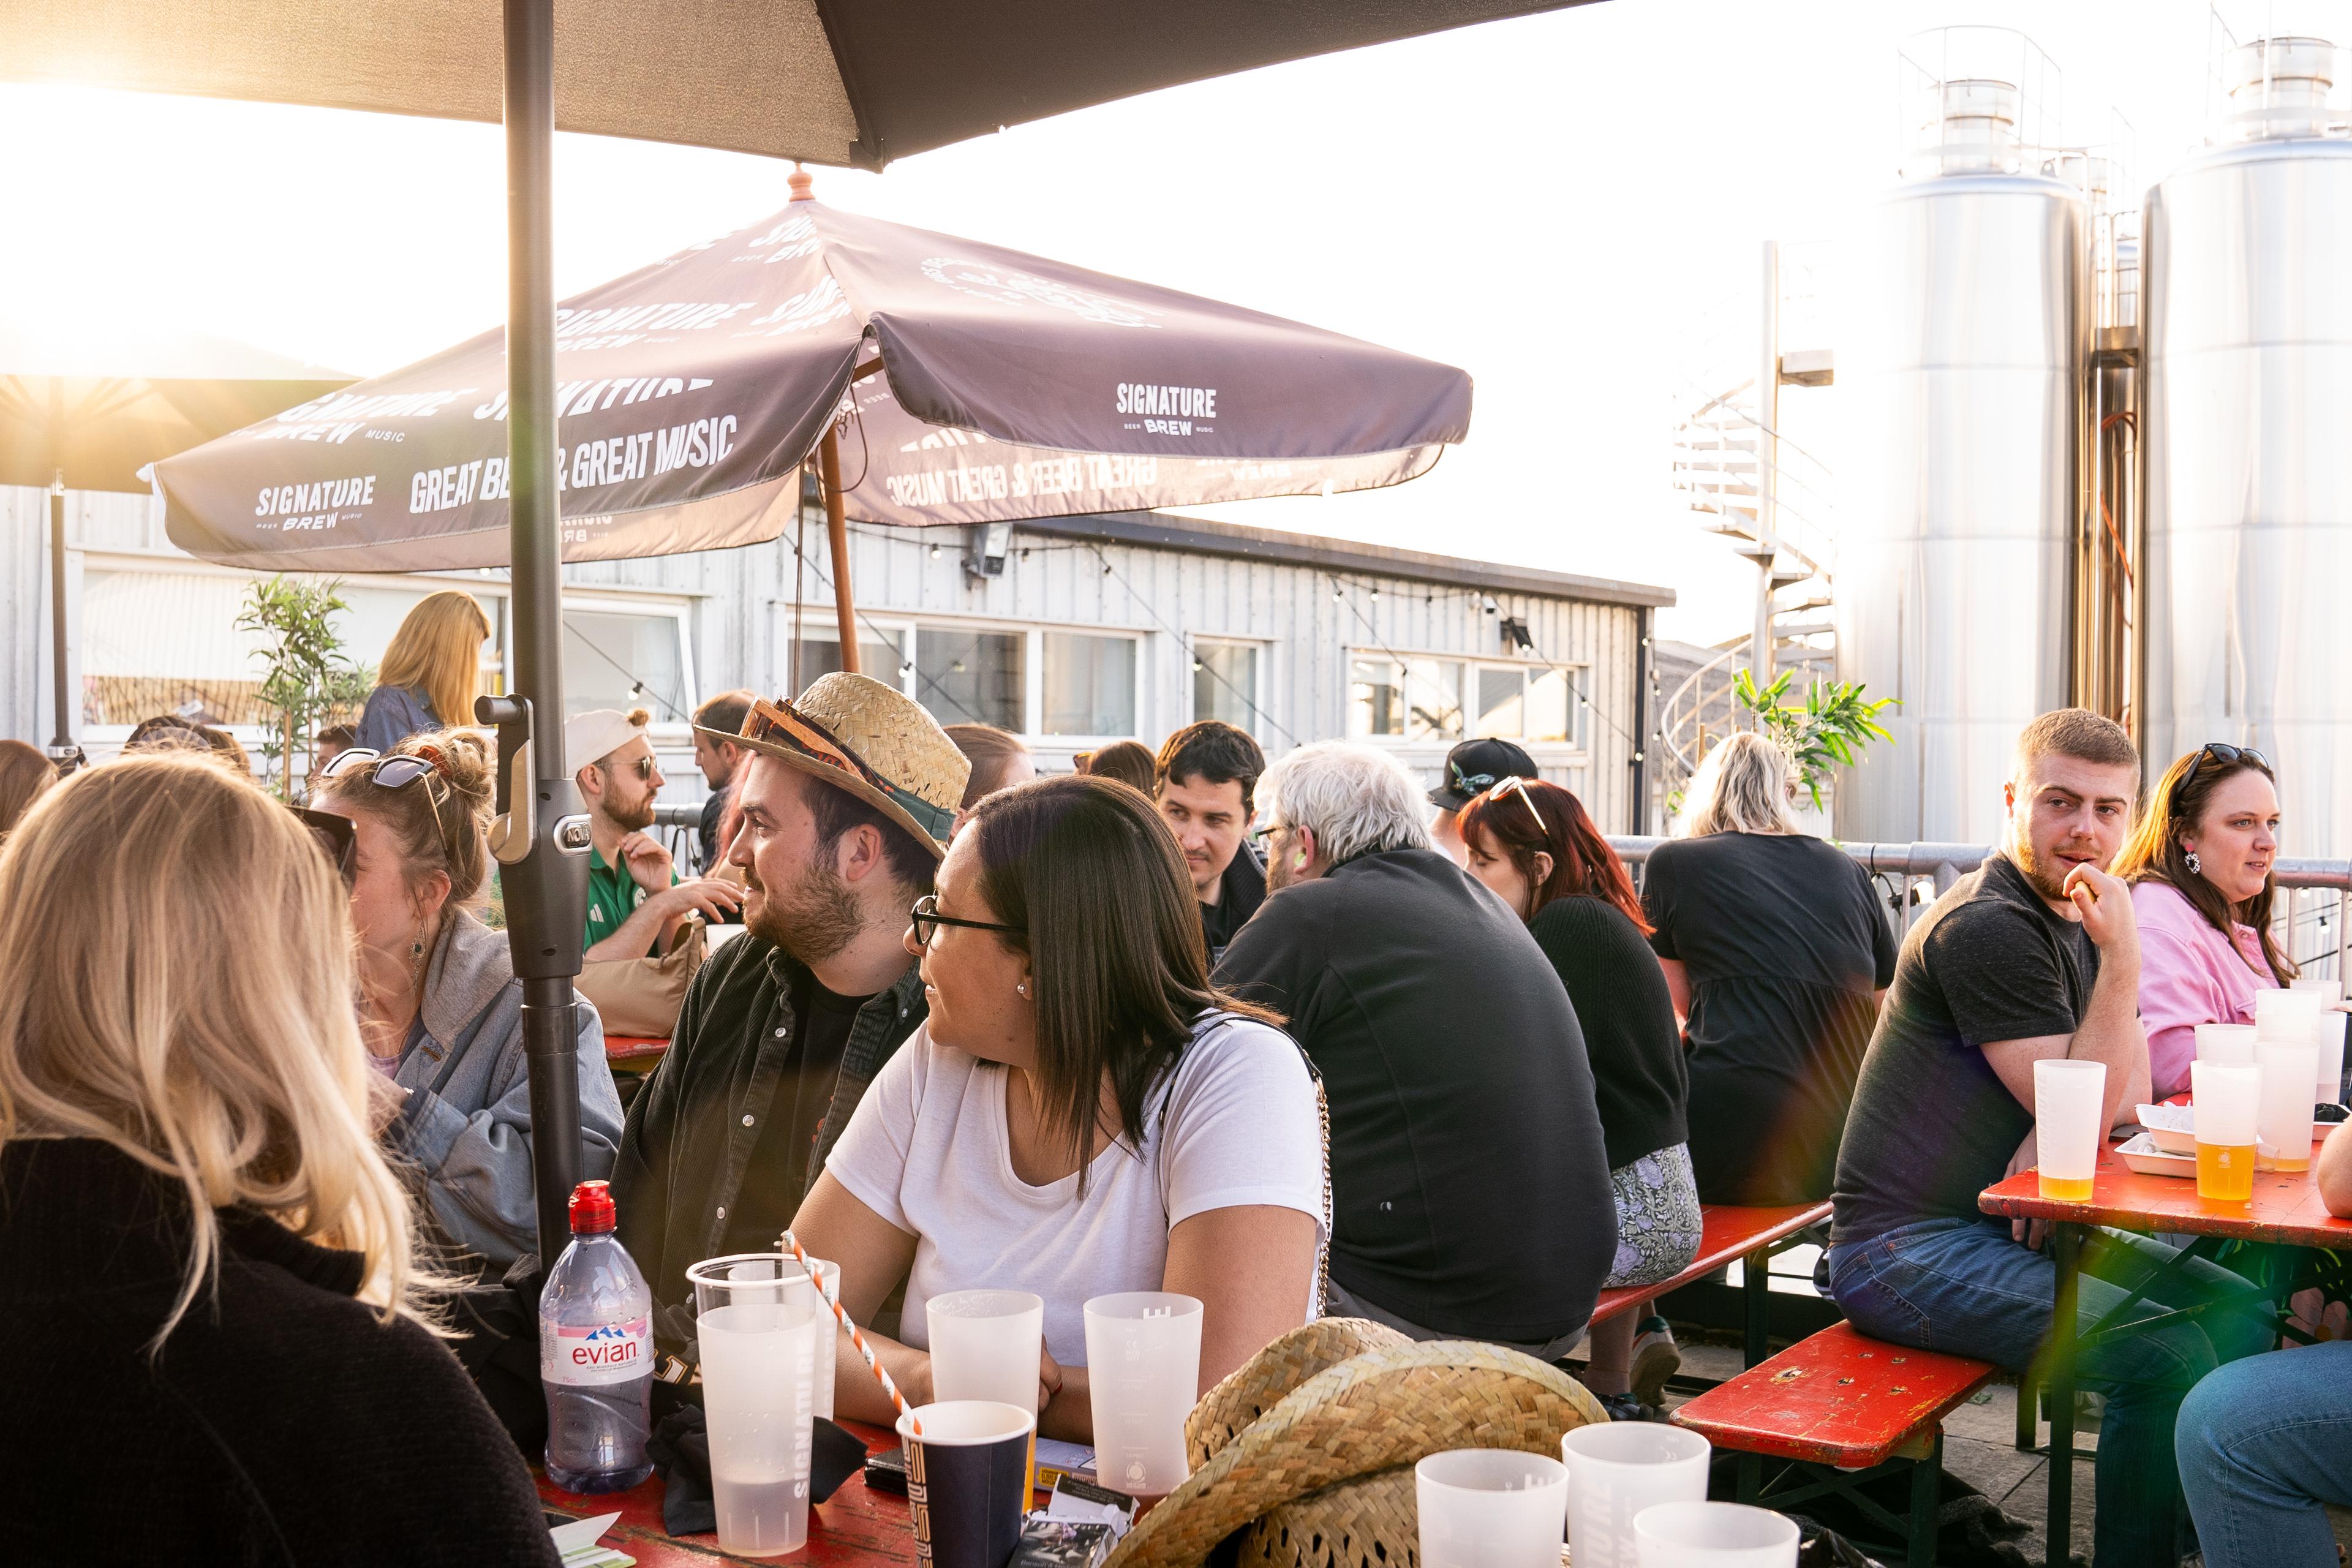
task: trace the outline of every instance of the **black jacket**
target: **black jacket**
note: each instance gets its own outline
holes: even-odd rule
[[[722,1252],[728,1211],[737,1204],[780,1079],[794,1054],[793,989],[806,968],[778,946],[747,934],[732,939],[703,965],[689,985],[668,1051],[630,1107],[612,1179],[619,1239],[647,1277],[655,1305],[654,1327],[666,1382],[680,1377],[694,1359],[688,1267]],[[854,1023],[824,1118],[795,1191],[781,1205],[788,1214],[816,1178],[875,1074],[929,1015],[918,969],[911,963],[899,982],[868,1000]]]
[[[154,1361],[144,1349],[177,1295],[188,1244],[183,1190],[99,1141],[22,1139],[0,1148],[0,1332],[16,1350],[0,1436],[0,1561],[12,1564],[556,1564],[557,1560],[529,1470],[451,1354],[425,1330],[352,1300],[362,1278],[359,1255],[314,1247],[256,1211],[226,1211],[216,1297],[199,1297]]]
[[[1220,879],[1220,900],[1217,905],[1200,905],[1208,961],[1213,969],[1235,934],[1263,904],[1265,899],[1265,867],[1246,837],[1237,847]]]
[[[1441,853],[1408,849],[1366,855],[1271,896],[1228,947],[1216,980],[1240,995],[1278,1009],[1324,1079],[1328,1101],[1334,1221],[1329,1272],[1348,1290],[1415,1324],[1469,1338],[1538,1343],[1572,1333],[1586,1322],[1614,1258],[1615,1204],[1583,1038],[1559,978],[1519,919]]]

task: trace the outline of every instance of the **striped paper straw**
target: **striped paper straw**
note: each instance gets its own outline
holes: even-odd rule
[[[909,1420],[912,1436],[922,1436],[919,1420],[912,1416],[908,1405],[856,1325],[838,1302],[827,1298],[820,1284],[817,1292],[866,1363],[893,1402],[899,1414]],[[818,1278],[807,1255],[789,1228],[781,1234],[781,1245],[799,1262],[814,1285]]]

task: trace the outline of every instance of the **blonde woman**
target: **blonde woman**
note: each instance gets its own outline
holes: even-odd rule
[[[369,694],[358,728],[356,746],[388,752],[414,732],[471,724],[474,702],[479,692],[479,648],[492,628],[478,602],[463,591],[446,590],[426,595],[404,618],[387,648],[378,672],[378,686]]]
[[[1644,870],[1643,902],[1688,1050],[1688,1144],[1701,1197],[1705,1202],[1747,1205],[1794,1205],[1827,1199],[1854,1082],[1897,957],[1893,932],[1866,872],[1844,852],[1798,829],[1791,813],[1792,774],[1788,754],[1764,735],[1742,731],[1725,740],[1703,763],[1691,791],[1696,805],[1682,837],[1654,849]]]
[[[194,756],[152,755],[82,772],[45,795],[0,849],[0,898],[12,915],[0,952],[0,1334],[20,1347],[0,1437],[0,1525],[11,1561],[309,1563],[450,1561],[557,1563],[528,1470],[457,1363],[424,1323],[410,1209],[373,1135],[378,1102],[352,1012],[352,934],[343,887],[307,827],[250,784]]]

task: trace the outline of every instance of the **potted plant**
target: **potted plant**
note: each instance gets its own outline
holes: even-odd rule
[[[1890,731],[1876,721],[1877,715],[1897,700],[1866,698],[1864,684],[1812,679],[1802,703],[1782,704],[1795,671],[1784,670],[1770,685],[1759,688],[1748,669],[1737,671],[1733,684],[1734,700],[1753,716],[1758,730],[1778,742],[1790,756],[1795,784],[1810,795],[1811,815],[1825,825],[1827,806],[1822,795],[1833,766],[1852,765],[1860,752],[1872,742],[1892,740]]]
[[[296,799],[296,757],[305,759],[301,775],[307,776],[317,729],[333,717],[357,710],[373,684],[373,671],[347,657],[333,625],[333,617],[350,607],[339,596],[340,580],[321,582],[278,575],[249,585],[236,626],[259,634],[267,643],[253,655],[264,663],[259,701],[276,716],[262,748],[265,759],[276,764],[276,787],[283,800]]]

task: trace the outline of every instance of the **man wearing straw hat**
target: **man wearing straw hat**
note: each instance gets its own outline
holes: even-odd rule
[[[820,678],[794,702],[755,700],[730,742],[750,753],[733,778],[740,825],[725,855],[746,874],[745,933],[715,952],[689,986],[669,1051],[631,1108],[613,1177],[621,1238],[652,1285],[661,1380],[683,1382],[694,1354],[685,1269],[696,1261],[732,1252],[772,1250],[876,1073],[928,1015],[921,982],[902,941],[913,902],[929,891],[969,774],[969,763],[928,712],[896,689],[861,676],[835,672]]]

